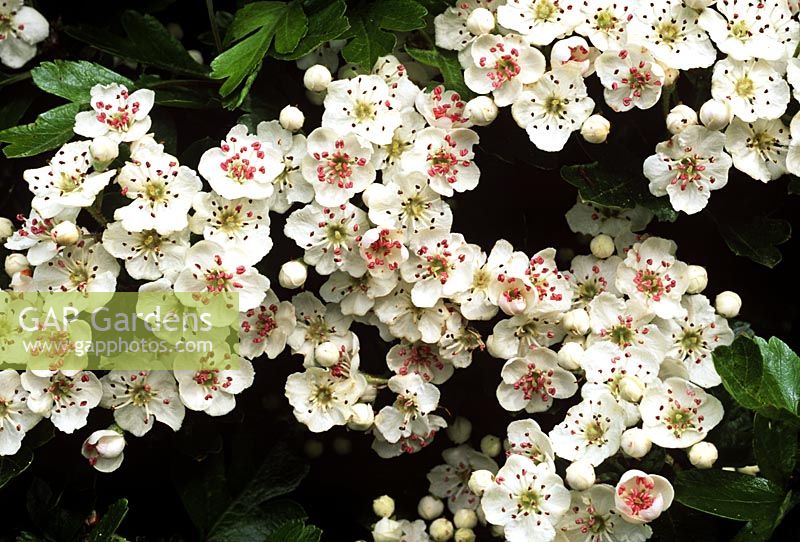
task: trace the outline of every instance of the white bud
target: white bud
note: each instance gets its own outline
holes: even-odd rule
[[[364,390],[359,398],[359,402],[370,403],[374,402],[377,396],[377,389],[375,385],[368,384]]]
[[[595,470],[591,463],[580,460],[572,463],[566,468],[566,481],[572,489],[582,491],[588,489],[593,486],[596,480]]]
[[[731,121],[733,117],[733,112],[729,104],[724,101],[714,99],[710,99],[703,104],[700,109],[699,116],[700,120],[708,129],[715,130],[721,130],[727,126]]]
[[[283,264],[280,269],[278,279],[280,285],[285,288],[290,289],[294,289],[302,287],[305,283],[307,278],[307,267],[302,261],[296,260],[292,260]]]
[[[481,7],[472,11],[472,13],[468,16],[466,24],[467,29],[472,35],[479,36],[490,33],[495,29],[495,16],[490,10]]]
[[[425,495],[419,502],[417,508],[418,515],[424,520],[429,521],[441,516],[444,510],[444,505],[441,500],[431,495]]]
[[[433,542],[445,542],[451,539],[454,534],[454,525],[446,518],[439,518],[432,522],[429,528],[429,532]]]
[[[742,301],[739,295],[731,291],[724,291],[716,296],[715,303],[716,312],[726,318],[733,318],[738,315],[742,305]]]
[[[340,351],[336,344],[330,341],[326,341],[317,345],[314,352],[315,360],[317,363],[323,367],[331,367],[337,364],[339,360]]]
[[[697,113],[691,108],[682,104],[674,107],[669,113],[666,118],[666,126],[670,133],[674,134],[678,134],[686,128],[690,126],[697,125],[698,121]]]
[[[590,327],[590,320],[588,312],[583,309],[574,309],[564,314],[562,321],[562,324],[567,331],[576,336],[582,336],[586,334]]]
[[[356,403],[352,408],[352,413],[347,425],[351,430],[358,431],[367,431],[373,426],[375,414],[372,406],[366,403]]]
[[[394,514],[395,508],[395,502],[389,495],[384,495],[377,498],[373,500],[373,512],[379,517],[388,517]]]
[[[581,135],[587,143],[598,144],[605,142],[610,132],[611,124],[606,118],[598,114],[594,114],[587,118],[581,127],[580,132]]]
[[[400,542],[400,540],[403,535],[402,527],[400,523],[387,517],[384,517],[374,525],[372,534],[374,542]]]
[[[590,246],[591,253],[596,257],[600,259],[605,259],[613,255],[615,248],[614,241],[609,235],[603,234],[599,234],[592,239]]]
[[[665,78],[663,84],[663,88],[668,88],[675,85],[680,74],[679,70],[668,66],[660,62],[659,64],[664,72]]]
[[[639,378],[633,375],[626,375],[619,381],[619,392],[622,399],[634,403],[638,403],[641,399],[643,395],[645,387]]]
[[[696,265],[688,265],[687,272],[688,282],[687,293],[692,294],[697,294],[702,292],[706,288],[708,281],[708,276],[704,267]]]
[[[471,437],[472,425],[470,421],[466,418],[459,416],[447,427],[446,432],[451,441],[457,444],[463,444]]]
[[[111,472],[117,469],[121,465],[123,458],[123,453],[126,443],[123,435],[119,431],[112,429],[94,431],[83,443],[81,452],[83,456],[89,460],[89,464],[97,470],[101,472]]]
[[[502,443],[501,439],[496,436],[492,435],[486,435],[481,439],[480,446],[481,452],[486,455],[490,457],[495,457],[500,454],[503,449]]]
[[[300,130],[304,123],[305,118],[303,112],[295,106],[286,106],[281,111],[279,115],[279,123],[283,128],[292,132]]]
[[[564,342],[558,353],[558,363],[563,368],[570,371],[574,371],[580,369],[584,353],[583,347],[578,342]]]
[[[55,226],[51,231],[51,238],[58,246],[68,246],[73,245],[79,241],[81,237],[81,233],[78,227],[73,223],[69,221],[63,221]]]
[[[468,487],[474,494],[479,496],[494,484],[494,476],[489,470],[477,470],[472,473],[468,482]]]
[[[622,433],[621,440],[621,448],[624,454],[637,459],[645,456],[650,450],[652,446],[652,442],[643,429],[635,427],[626,430]]]
[[[205,64],[204,63],[204,59],[201,52],[199,50],[195,49],[190,49],[188,50],[187,51],[188,55],[197,63],[201,65]]]
[[[306,70],[304,74],[303,81],[305,88],[313,92],[321,92],[327,89],[327,88],[332,81],[332,75],[328,68],[320,64],[315,64]]]
[[[15,231],[13,223],[8,219],[4,217],[0,217],[0,241],[5,241],[8,237],[12,236]]]
[[[91,141],[90,146],[90,153],[94,162],[95,169],[102,170],[115,159],[118,157],[119,151],[117,142],[109,137],[105,136],[98,136]]]
[[[688,457],[692,465],[699,469],[706,469],[711,468],[718,458],[718,451],[716,447],[713,443],[702,441],[693,445],[689,450]]]
[[[477,126],[486,126],[494,122],[498,115],[498,108],[493,99],[488,96],[479,96],[467,102],[465,109],[466,116]]]
[[[694,9],[698,11],[701,11],[713,4],[715,0],[685,0],[684,3],[687,7]]]
[[[4,264],[4,270],[9,277],[13,277],[16,273],[29,271],[30,265],[26,256],[20,253],[11,253],[6,258]]]
[[[470,528],[458,528],[455,533],[454,538],[454,542],[475,542],[476,538],[475,532]]]
[[[456,511],[454,515],[454,524],[459,529],[472,529],[478,524],[478,518],[475,511],[467,508],[463,508]]]

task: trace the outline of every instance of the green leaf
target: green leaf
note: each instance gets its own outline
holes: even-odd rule
[[[307,526],[303,520],[293,520],[283,524],[266,538],[264,542],[284,542],[288,541],[295,542],[319,542],[322,532],[321,530],[314,526]]]
[[[468,88],[464,82],[463,71],[457,57],[457,53],[452,51],[447,51],[438,48],[427,50],[406,47],[406,52],[414,59],[424,64],[437,68],[443,76],[444,86],[448,89],[458,92],[463,99],[471,99],[474,95]]]
[[[276,25],[286,12],[287,7],[284,2],[268,1],[258,1],[246,5],[236,12],[235,16],[226,34],[225,39],[226,45],[239,40],[249,35],[264,26]]]
[[[123,498],[112,504],[91,531],[87,538],[87,542],[109,542],[115,539],[115,534],[126,515],[128,511],[128,501]]]
[[[798,429],[785,422],[778,420],[771,420],[763,416],[756,415],[753,424],[753,447],[756,461],[759,466],[761,473],[769,479],[783,485],[788,479],[795,467],[797,454],[798,434]]]
[[[6,157],[11,158],[32,156],[59,147],[71,139],[74,135],[73,130],[75,116],[79,110],[79,104],[69,103],[55,108],[40,114],[34,122],[26,125],[17,126],[0,131],[0,142],[9,144],[2,149]]]
[[[384,0],[379,2],[375,2],[370,11],[370,18],[374,21],[382,28],[389,30],[405,32],[423,28],[426,26],[425,18],[428,12],[426,8],[413,0]]]
[[[131,80],[115,72],[97,64],[85,61],[72,61],[56,60],[52,62],[44,62],[35,68],[31,70],[33,80],[37,87],[47,92],[76,103],[88,103],[90,99],[90,89],[97,84],[109,84],[116,83],[126,86],[129,90],[133,90],[135,84]]]
[[[299,0],[294,0],[287,5],[284,13],[278,23],[274,41],[275,52],[285,54],[294,51],[300,41],[306,34],[308,30],[308,20],[301,6]]]
[[[365,70],[370,70],[379,57],[390,53],[394,48],[396,41],[395,35],[380,29],[375,22],[363,16],[355,15],[349,17],[351,26],[350,31],[354,36],[342,50],[342,56],[347,61],[359,65]]]
[[[109,54],[176,73],[192,76],[204,76],[207,72],[207,68],[193,59],[179,41],[153,16],[130,10],[123,12],[120,20],[127,36],[122,36],[117,33],[87,25],[65,28],[66,33],[71,36]]]
[[[308,19],[308,31],[291,53],[281,54],[276,51],[275,58],[287,60],[294,60],[306,55],[317,49],[321,45],[339,37],[350,28],[350,24],[345,14],[347,7],[343,0],[337,0],[330,3],[323,9],[310,15]]]
[[[641,172],[635,173],[627,171],[614,171],[596,162],[590,164],[567,166],[562,167],[561,175],[564,180],[579,189],[580,196],[583,201],[605,207],[620,209],[628,209],[640,204],[652,211],[660,221],[673,221],[677,218],[677,214],[671,206],[666,198],[654,198],[647,188],[648,184]]]
[[[687,506],[717,516],[742,521],[770,521],[776,516],[787,493],[779,486],[767,479],[719,469],[709,469],[705,470],[687,470],[679,472],[675,481],[675,499]]]
[[[759,264],[772,268],[782,260],[782,253],[775,247],[787,241],[791,236],[791,224],[785,220],[762,217],[755,217],[745,222],[740,218],[735,218],[727,222],[717,221],[718,228],[727,245],[736,255],[745,257]]]
[[[0,488],[4,487],[5,485],[28,469],[33,460],[33,453],[29,447],[23,446],[14,456],[6,456],[0,457]]]
[[[179,461],[174,461],[172,471],[178,493],[185,508],[195,526],[202,535],[210,530],[215,518],[227,507],[231,499],[226,483],[224,460],[221,453],[213,453],[193,462]]]

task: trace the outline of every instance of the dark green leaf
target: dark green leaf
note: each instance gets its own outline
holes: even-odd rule
[[[426,27],[425,17],[427,16],[427,9],[414,0],[382,0],[374,3],[370,10],[370,18],[380,27],[388,30],[399,31],[410,31]]]
[[[6,456],[0,457],[0,488],[4,487],[8,483],[27,469],[33,461],[33,453],[29,447],[23,446],[14,456]]]
[[[740,218],[734,218],[726,222],[718,221],[717,226],[726,244],[736,255],[745,257],[759,264],[772,268],[780,262],[782,258],[781,252],[775,247],[787,241],[791,236],[791,224],[785,220],[762,217],[755,217],[749,220],[745,221]]]
[[[155,88],[155,103],[159,105],[170,107],[190,109],[206,109],[214,105],[217,100],[215,93],[211,88],[205,87],[201,88],[185,86],[170,86]]]
[[[679,472],[675,482],[675,498],[684,505],[717,516],[737,520],[769,521],[775,517],[785,497],[785,492],[781,487],[766,479],[719,469],[708,469],[706,470],[688,470]]]
[[[286,12],[287,6],[284,2],[268,1],[260,1],[247,4],[237,11],[225,37],[225,43],[229,44],[239,40],[265,26],[269,26],[274,28]]]
[[[76,103],[88,103],[90,99],[90,89],[97,84],[109,84],[116,83],[126,86],[129,90],[133,90],[135,84],[129,79],[100,65],[85,61],[72,61],[56,60],[52,62],[44,62],[31,71],[33,80],[37,87],[47,92]]]
[[[283,524],[266,538],[265,542],[284,542],[288,541],[295,542],[318,542],[323,532],[314,526],[308,526],[301,520],[293,520]]]
[[[0,105],[0,130],[15,126],[24,115],[30,106],[35,97],[34,93],[27,92],[20,94]]]
[[[274,42],[274,47],[276,52],[282,54],[290,53],[295,50],[302,38],[306,35],[308,28],[308,21],[298,0],[292,0],[287,6],[277,26]]]
[[[463,71],[457,57],[457,53],[440,49],[435,49],[425,50],[406,47],[406,52],[413,58],[419,62],[436,68],[441,72],[444,82],[444,86],[448,89],[458,92],[463,99],[469,99],[475,95],[467,88],[464,82],[463,75]]]
[[[266,533],[272,533],[287,521],[296,520],[302,521],[307,519],[307,515],[301,506],[292,500],[281,498],[271,500],[261,506],[258,516]]]
[[[306,34],[299,42],[293,51],[288,54],[275,53],[276,58],[288,60],[295,60],[315,50],[321,45],[331,40],[338,38],[350,28],[350,23],[344,15],[347,8],[344,0],[336,0],[318,12],[311,14],[308,19],[308,30]]]
[[[796,463],[798,435],[797,428],[785,422],[778,420],[771,420],[763,416],[756,415],[754,419],[753,436],[753,447],[756,461],[763,475],[776,483],[784,484],[793,471]]]
[[[70,140],[74,136],[73,129],[75,116],[81,107],[77,104],[72,103],[57,107],[39,115],[35,122],[25,125],[9,128],[0,132],[0,142],[9,143],[3,150],[5,156],[11,158],[32,156],[58,147]]]
[[[176,460],[173,465],[173,474],[178,492],[185,508],[195,526],[201,534],[207,533],[211,528],[216,517],[220,515],[230,502],[231,498],[226,483],[224,463],[222,454],[216,453],[206,456],[201,460],[191,463]]]
[[[379,57],[391,53],[395,45],[396,39],[394,34],[383,30],[372,20],[362,15],[354,15],[349,17],[351,28],[352,38],[342,50],[342,55],[345,60],[358,65],[365,70],[370,70]]]
[[[128,512],[128,501],[125,499],[120,499],[112,504],[91,531],[87,538],[87,542],[108,542],[112,541],[117,530]]]

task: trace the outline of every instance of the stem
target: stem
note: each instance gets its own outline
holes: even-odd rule
[[[10,76],[4,79],[0,79],[0,87],[2,87],[26,80],[32,77],[30,70],[25,72],[21,73]]]
[[[388,379],[379,377],[365,373],[362,373],[365,377],[368,383],[374,386],[379,387],[385,387],[388,383]]]
[[[94,219],[94,220],[104,228],[108,225],[109,221],[108,220],[103,213],[101,209],[103,197],[103,192],[100,192],[90,207],[86,207],[87,211]]]
[[[211,30],[217,51],[219,54],[222,50],[222,43],[220,37],[218,28],[216,22],[215,10],[214,9],[213,0],[206,0],[206,4]]]

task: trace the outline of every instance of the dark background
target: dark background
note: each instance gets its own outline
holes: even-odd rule
[[[0,491],[0,539],[11,539],[22,530],[40,532],[44,523],[58,521],[57,512],[41,518],[49,492],[51,502],[60,496],[60,506],[81,515],[103,510],[117,498],[128,497],[131,509],[119,533],[131,539],[194,539],[198,538],[177,491],[186,477],[205,470],[215,461],[225,461],[232,490],[244,485],[271,446],[285,441],[301,455],[310,438],[322,442],[323,455],[310,460],[311,471],[294,496],[324,533],[323,540],[346,542],[369,538],[372,499],[387,492],[397,500],[399,517],[414,519],[417,500],[427,493],[427,471],[441,462],[440,451],[452,445],[443,433],[422,453],[383,461],[370,448],[371,438],[339,427],[323,435],[312,435],[294,421],[282,390],[287,375],[301,369],[301,360],[286,353],[275,360],[257,359],[255,385],[238,396],[236,411],[218,419],[188,411],[184,429],[177,435],[160,423],[145,438],[130,437],[123,466],[113,474],[98,474],[80,457],[80,444],[88,434],[111,423],[111,412],[96,408],[85,427],[72,435],[58,434],[37,452],[31,469]],[[621,117],[605,111],[613,126],[609,143],[591,147],[572,138],[564,151],[555,155],[538,152],[511,119],[507,107],[493,126],[477,129],[481,139],[475,158],[483,174],[478,189],[451,199],[455,219],[453,229],[488,252],[496,239],[504,238],[529,255],[550,245],[558,249],[561,267],[574,254],[588,253],[588,238],[571,233],[562,215],[575,203],[577,190],[560,179],[558,166],[599,160],[610,164],[629,163],[637,167],[666,136],[659,107],[643,112],[636,110]],[[732,171],[728,187],[713,193],[708,211],[692,216],[681,215],[676,223],[653,223],[647,232],[676,240],[680,260],[706,267],[709,277],[708,297],[729,288],[743,297],[742,319],[761,337],[778,336],[797,349],[798,241],[794,238],[780,247],[785,259],[772,270],[730,253],[710,216],[742,221],[754,214],[797,221],[800,196],[787,196],[787,178],[764,184]],[[203,1],[167,2],[39,2],[37,6],[51,22],[52,35],[30,67],[42,59],[83,58],[111,66],[110,58],[73,40],[59,30],[66,24],[113,26],[123,6],[153,12],[163,23],[180,22],[187,48],[199,48],[208,62],[214,49],[196,37],[209,30]],[[456,414],[472,420],[474,447],[487,432],[503,437],[506,424],[515,418],[500,408],[494,397],[502,361],[478,352],[469,370],[459,371],[442,387],[441,414],[450,422]],[[207,111],[155,108],[154,129],[174,140],[174,151],[184,164],[195,168],[200,152],[224,136],[241,114],[217,107]],[[319,125],[320,109],[306,102],[300,72],[292,63],[267,61],[252,93],[265,106],[252,115],[255,120],[270,119],[288,102],[299,106],[306,114],[306,132]],[[741,524],[698,514],[677,504],[654,525],[659,540],[728,540]],[[45,164],[46,154],[31,158],[10,160],[0,156],[0,215],[10,217],[29,211],[30,196],[21,172]],[[725,424],[711,434],[722,455],[717,466],[753,464],[749,439],[738,411],[732,408]],[[260,266],[283,300],[292,295],[277,286],[277,268],[302,252],[281,234],[285,217],[272,214],[275,247]],[[385,373],[384,355],[391,345],[383,343],[374,330],[355,324],[362,346],[362,368],[373,373]],[[38,93],[24,121],[32,121],[36,114],[62,102],[40,92],[28,80],[0,90],[0,104],[19,93]],[[546,431],[561,419],[570,403],[561,401],[551,412],[536,417]],[[774,539],[789,540],[794,518],[788,518]],[[680,81],[679,90],[692,106],[692,88]],[[118,65],[115,69],[133,78],[142,72]],[[234,10],[234,3],[216,2],[217,9]],[[322,281],[311,278],[308,287],[315,292]],[[676,450],[675,460],[686,465],[685,453]],[[488,334],[492,323],[477,326]],[[724,389],[713,391],[726,400]]]

